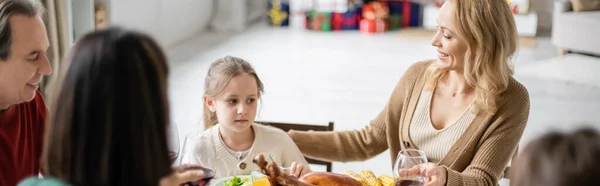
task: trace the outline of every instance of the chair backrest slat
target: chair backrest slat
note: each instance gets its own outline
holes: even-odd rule
[[[323,125],[306,124],[294,123],[283,122],[265,121],[255,121],[255,123],[267,125],[275,127],[281,129],[286,132],[290,130],[309,131],[333,131],[334,129],[334,122],[330,121],[327,126]],[[326,166],[326,171],[331,173],[332,169],[332,163],[330,162],[318,160],[306,157],[305,157],[308,163],[311,164],[322,165]]]

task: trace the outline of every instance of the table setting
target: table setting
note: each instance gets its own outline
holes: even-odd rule
[[[423,151],[411,149],[403,150],[399,152],[393,167],[393,171],[391,175],[384,174],[377,176],[370,170],[363,170],[356,172],[349,170],[337,173],[335,172],[311,172],[300,177],[291,175],[288,168],[279,166],[273,159],[269,153],[260,153],[252,157],[252,162],[258,166],[260,170],[254,170],[248,174],[235,174],[232,176],[226,176],[218,177],[215,172],[208,166],[204,167],[204,165],[211,165],[204,162],[199,162],[197,157],[193,157],[190,152],[194,143],[192,137],[186,137],[184,142],[180,160],[180,165],[189,164],[197,164],[203,166],[202,169],[205,173],[205,177],[201,180],[185,184],[191,186],[280,186],[358,186],[423,186],[427,182],[426,177],[422,176],[428,165],[428,160]]]

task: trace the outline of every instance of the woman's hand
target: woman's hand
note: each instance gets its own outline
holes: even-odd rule
[[[290,170],[290,174],[299,178],[304,175],[310,172],[309,166],[301,164],[300,163],[292,162]]]
[[[409,169],[398,170],[400,175],[410,176],[414,176],[418,175],[424,177],[426,182],[424,186],[443,186],[446,184],[447,178],[447,173],[445,168],[433,163],[428,163],[425,169],[422,169],[422,164],[421,166],[417,165]]]
[[[447,180],[447,171],[445,168],[433,163],[429,163],[426,170],[424,172],[427,182],[424,186],[443,186],[446,184]]]
[[[176,168],[173,173],[161,179],[159,185],[162,186],[179,186],[191,181],[197,181],[203,179],[204,175],[204,171],[203,171],[199,169],[194,169],[195,168],[199,168],[202,166],[198,165],[185,164]],[[193,169],[195,170],[187,170],[189,169]]]

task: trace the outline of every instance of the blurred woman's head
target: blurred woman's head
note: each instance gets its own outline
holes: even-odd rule
[[[68,67],[60,82],[60,87],[51,106],[49,124],[47,128],[43,161],[46,175],[58,178],[75,185],[157,185],[160,178],[172,173],[171,164],[168,156],[167,127],[169,119],[169,109],[167,99],[167,77],[168,71],[165,57],[160,47],[147,35],[118,28],[110,28],[90,33],[84,36],[76,43],[67,62]]]
[[[529,143],[523,150],[518,158],[512,163],[511,174],[511,186],[593,186],[600,185],[600,179],[597,178],[600,174],[600,136],[596,130],[585,128],[569,133],[551,132]]]

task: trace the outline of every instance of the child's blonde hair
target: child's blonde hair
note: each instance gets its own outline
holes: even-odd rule
[[[258,95],[262,94],[264,90],[263,84],[260,79],[257,75],[253,67],[246,61],[240,58],[230,56],[226,56],[213,62],[210,67],[207,75],[205,79],[205,91],[204,96],[213,98],[217,96],[222,93],[225,88],[234,77],[245,74],[251,75],[255,78],[257,83]],[[204,109],[203,117],[205,130],[217,124],[218,120],[216,114],[217,113],[212,112],[205,104]]]

